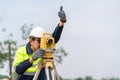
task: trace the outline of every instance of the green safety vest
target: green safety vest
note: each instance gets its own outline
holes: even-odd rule
[[[16,52],[14,60],[14,68],[16,68],[16,66],[20,64],[22,62],[30,58],[30,56],[31,58],[34,53],[28,54],[27,54],[26,50],[26,46],[22,46],[24,47],[20,47]],[[30,75],[34,75],[38,68],[38,64],[42,61],[42,58],[40,58],[34,61],[33,62],[31,67],[26,70],[23,74],[25,74],[28,75],[26,74]]]

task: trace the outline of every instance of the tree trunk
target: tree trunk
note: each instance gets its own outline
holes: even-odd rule
[[[9,76],[10,76],[9,80],[12,80],[12,65],[11,52],[11,43],[8,44],[9,54]]]

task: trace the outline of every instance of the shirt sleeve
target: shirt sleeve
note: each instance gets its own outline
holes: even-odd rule
[[[54,31],[52,35],[54,37],[55,41],[56,44],[59,40],[60,39],[63,28],[63,26],[60,26],[58,24]]]
[[[25,60],[23,58],[23,53],[22,48],[19,48],[16,52],[14,59],[14,67],[17,73],[20,74],[24,73],[28,68],[32,66],[32,65],[29,61],[29,59]]]
[[[16,72],[19,74],[23,74],[28,68],[32,66],[32,65],[29,61],[29,59],[26,60],[22,62],[18,65],[16,67]]]

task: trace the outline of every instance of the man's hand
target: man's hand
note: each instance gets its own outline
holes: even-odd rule
[[[60,19],[60,21],[65,23],[66,21],[66,15],[63,9],[63,6],[61,6],[60,8],[60,12],[59,10],[58,15]]]
[[[35,60],[39,58],[43,58],[45,51],[41,49],[38,50],[33,54],[32,59]]]

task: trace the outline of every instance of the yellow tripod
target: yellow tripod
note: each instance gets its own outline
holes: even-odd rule
[[[53,54],[55,50],[54,49],[55,44],[54,41],[54,37],[53,39],[52,34],[48,33],[44,33],[41,39],[41,41],[40,45],[41,49],[45,50],[45,54],[41,63],[39,64],[38,69],[35,74],[33,80],[37,80],[41,70],[43,67],[45,68],[46,80],[60,80],[60,79],[57,73],[55,65],[54,66]]]

